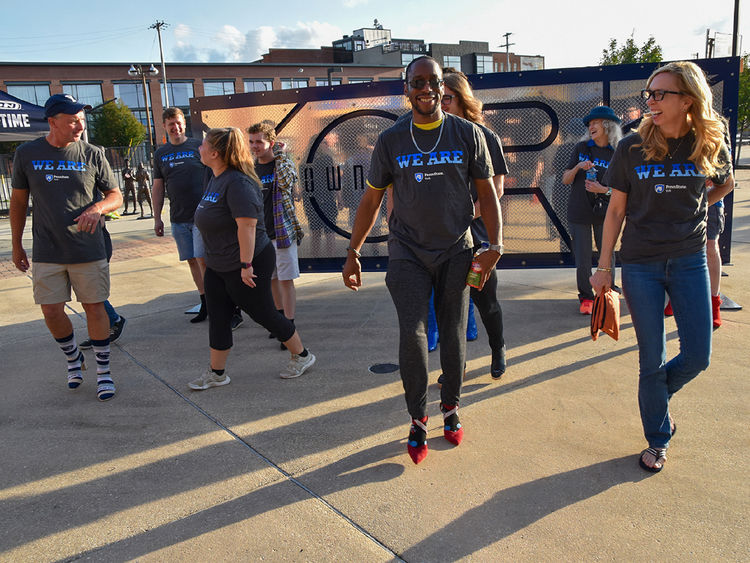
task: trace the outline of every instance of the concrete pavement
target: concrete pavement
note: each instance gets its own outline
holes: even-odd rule
[[[746,309],[724,313],[724,324],[715,334],[712,366],[674,398],[673,413],[679,426],[664,472],[654,476],[639,469],[636,455],[645,447],[637,407],[637,352],[634,333],[623,301],[621,340],[589,339],[587,318],[578,314],[573,269],[500,271],[500,293],[504,311],[510,368],[500,383],[488,377],[489,351],[481,325],[479,340],[468,344],[468,371],[460,414],[467,436],[458,449],[443,440],[437,385],[429,387],[429,456],[417,467],[407,458],[405,442],[409,422],[398,373],[374,374],[367,369],[375,363],[397,362],[397,323],[382,273],[364,273],[364,288],[356,294],[343,288],[339,274],[304,274],[298,284],[297,324],[306,345],[318,356],[318,363],[300,379],[287,381],[277,378],[289,355],[249,320],[237,330],[229,364],[230,386],[192,393],[185,385],[207,366],[207,324],[191,325],[183,311],[197,301],[187,268],[178,262],[171,238],[156,242],[146,235],[152,223],[130,217],[113,223],[112,302],[129,321],[123,335],[113,347],[112,370],[119,391],[112,402],[101,404],[95,400],[95,374],[90,369],[77,392],[66,389],[62,357],[32,300],[30,279],[22,275],[0,275],[0,355],[3,359],[0,402],[0,561],[137,560],[439,561],[654,560],[746,561],[750,559],[747,342],[750,337],[750,171],[738,172],[732,259],[721,290]],[[70,311],[80,341],[84,338],[81,306],[73,301]],[[676,326],[667,320],[670,353],[677,351]],[[440,374],[438,352],[430,354],[431,382]]]

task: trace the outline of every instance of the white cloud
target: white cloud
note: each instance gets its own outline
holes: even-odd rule
[[[277,38],[275,47],[288,48],[317,48],[323,45],[330,46],[332,41],[341,37],[342,35],[340,28],[331,24],[315,21],[311,22],[297,22],[295,27],[280,26],[277,30]]]
[[[245,34],[245,42],[243,48],[243,56],[245,60],[250,61],[257,60],[272,47],[276,46],[277,35],[274,29],[268,26],[263,26],[250,31]]]
[[[343,3],[344,7],[348,8],[352,8],[369,3],[369,0],[344,0]]]
[[[271,48],[317,48],[330,45],[332,41],[342,36],[341,28],[324,22],[312,21],[314,22],[299,22],[294,26],[262,26],[243,33],[233,25],[224,25],[219,32],[211,35],[208,43],[200,43],[196,34],[188,26],[181,24],[174,28],[175,45],[173,55],[177,61],[216,62],[250,62],[258,59]]]
[[[173,33],[176,40],[179,41],[184,41],[189,39],[191,34],[191,30],[189,26],[185,24],[178,24],[174,29]]]

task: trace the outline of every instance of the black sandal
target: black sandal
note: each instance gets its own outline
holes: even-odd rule
[[[653,448],[649,447],[641,452],[639,459],[639,463],[640,467],[649,472],[656,473],[660,472],[663,468],[666,460],[666,448]],[[647,465],[643,460],[643,455],[647,453],[655,457],[654,467]]]

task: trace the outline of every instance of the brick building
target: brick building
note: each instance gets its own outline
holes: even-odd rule
[[[189,99],[195,97],[321,86],[358,83],[362,82],[401,79],[403,67],[416,57],[427,54],[435,58],[444,66],[452,66],[468,74],[544,69],[544,58],[540,56],[521,56],[490,51],[488,42],[461,41],[457,44],[434,43],[427,45],[420,39],[396,39],[376,21],[372,28],[360,28],[327,46],[316,49],[271,49],[258,61],[247,63],[166,63],[169,105],[183,109],[189,122]],[[129,107],[135,116],[145,125],[147,121],[142,80],[128,75],[129,63],[24,63],[0,62],[0,88],[14,96],[41,106],[51,94],[68,93],[93,106],[116,98]],[[146,92],[152,115],[152,126],[156,145],[160,144],[167,138],[160,119],[165,103],[163,99],[163,79],[160,74],[146,79]],[[137,63],[148,69],[150,63]],[[504,68],[509,57],[511,68]]]

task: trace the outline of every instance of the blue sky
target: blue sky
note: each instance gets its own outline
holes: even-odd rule
[[[632,34],[640,45],[653,35],[664,50],[666,60],[692,58],[697,52],[703,57],[706,28],[727,34],[719,37],[731,41],[734,0],[677,0],[614,2],[608,1],[492,0],[411,2],[383,0],[348,0],[260,2],[241,0],[162,2],[136,0],[126,3],[83,1],[69,6],[80,7],[80,12],[60,14],[59,3],[43,0],[32,3],[33,10],[14,9],[19,3],[3,8],[3,33],[0,37],[0,61],[57,62],[158,62],[159,54],[156,32],[147,28],[159,19],[169,24],[163,33],[166,62],[215,61],[245,62],[255,60],[270,48],[318,48],[358,28],[371,26],[375,18],[397,38],[421,38],[428,42],[486,41],[497,51],[505,33],[512,32],[513,53],[545,56],[547,68],[596,65],[611,36],[622,42]],[[750,52],[750,13],[742,16],[740,29],[744,36],[743,52]]]

